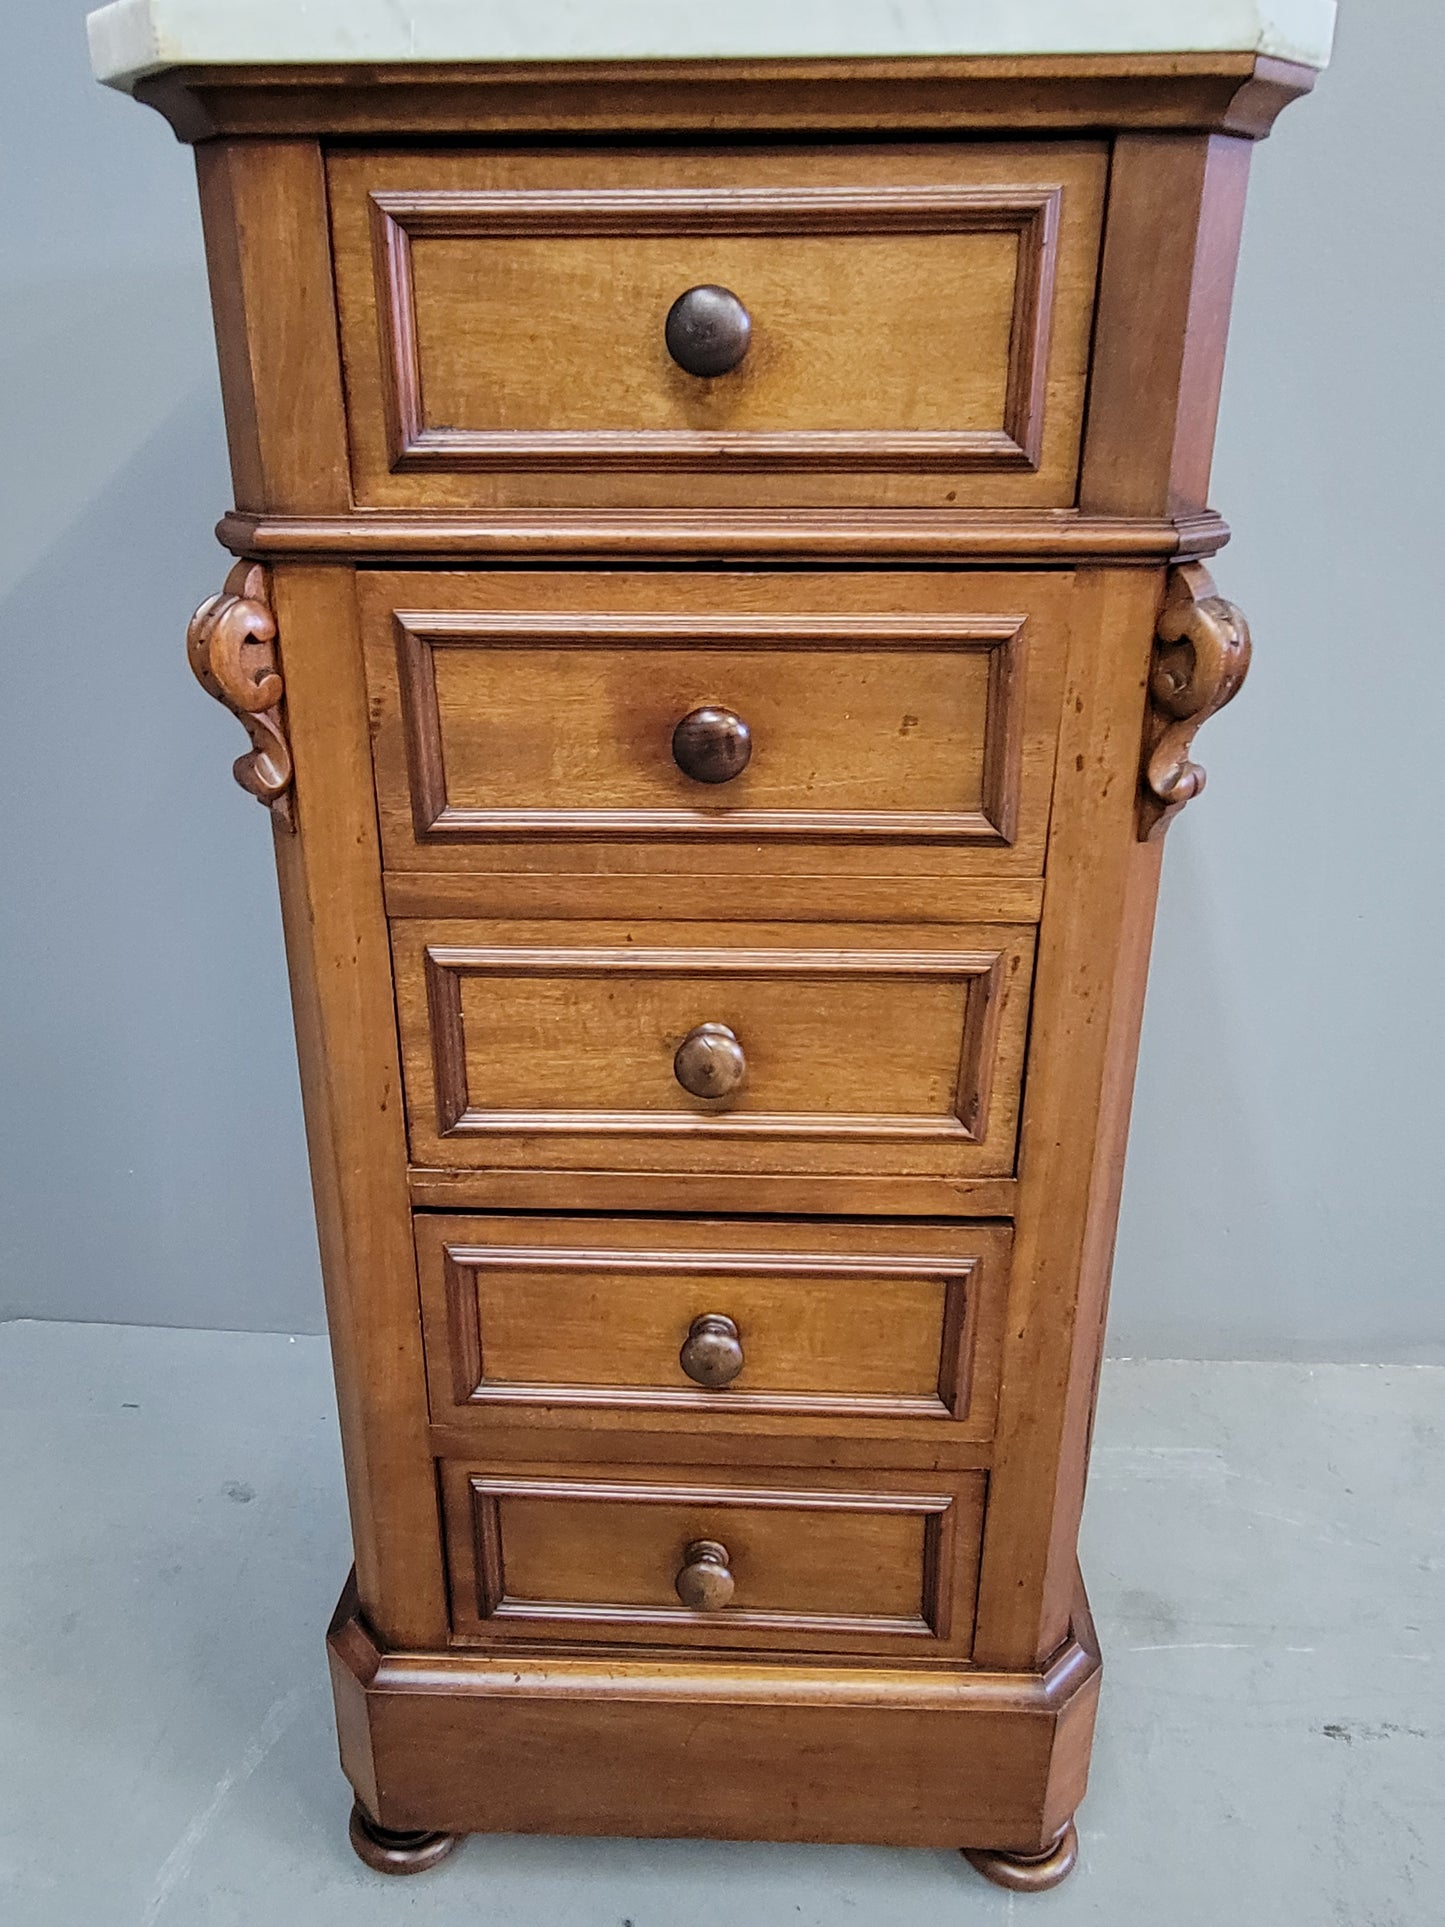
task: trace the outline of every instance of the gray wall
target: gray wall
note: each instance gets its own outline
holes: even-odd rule
[[[1217,573],[1251,615],[1259,648],[1247,695],[1206,736],[1211,790],[1171,831],[1116,1274],[1112,1350],[1155,1355],[1397,1359],[1445,1358],[1445,1185],[1441,1181],[1441,855],[1434,813],[1443,673],[1440,654],[1445,183],[1438,162],[1438,77],[1445,65],[1445,15],[1432,0],[1346,0],[1335,68],[1258,153],[1213,493],[1240,532]],[[30,0],[8,18],[0,116],[7,188],[0,198],[0,611],[5,849],[0,1314],[312,1331],[321,1310],[267,823],[228,778],[241,732],[190,683],[179,648],[186,617],[226,567],[209,530],[229,499],[190,160],[158,118],[88,82],[79,8]]]

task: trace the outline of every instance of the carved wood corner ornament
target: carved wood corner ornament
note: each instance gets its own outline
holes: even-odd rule
[[[1239,609],[1217,594],[1211,574],[1202,564],[1191,563],[1172,570],[1157,631],[1146,721],[1138,832],[1142,841],[1160,836],[1174,816],[1205,787],[1206,771],[1189,758],[1195,735],[1203,723],[1229,703],[1243,684],[1253,649],[1248,624]]]
[[[223,591],[200,605],[186,632],[189,664],[204,689],[236,715],[251,737],[252,748],[233,764],[237,783],[267,807],[289,831],[295,828],[292,788],[293,764],[281,711],[284,685],[276,653],[277,624],[267,597],[267,573],[260,563],[241,561],[229,574]]]

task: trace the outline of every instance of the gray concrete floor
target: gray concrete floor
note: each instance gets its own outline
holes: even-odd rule
[[[985,1886],[955,1854],[889,1850],[511,1838],[477,1839],[435,1873],[400,1883],[368,1874],[346,1846],[347,1791],[337,1768],[321,1636],[349,1560],[327,1355],[319,1339],[23,1322],[0,1328],[0,1919],[9,1927],[321,1927],[484,1921],[495,1927],[811,1927],[815,1923],[916,1927],[1006,1921],[1162,1927],[1397,1927],[1445,1920],[1445,1707],[1442,1703],[1445,1369],[1117,1362],[1106,1372],[1083,1552],[1108,1663],[1092,1787],[1081,1814],[1081,1868],[1056,1894],[1017,1898]]]

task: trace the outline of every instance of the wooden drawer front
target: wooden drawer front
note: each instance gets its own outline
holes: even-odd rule
[[[416,1228],[433,1417],[504,1418],[518,1407],[547,1408],[563,1424],[582,1406],[636,1424],[639,1413],[690,1432],[699,1422],[787,1419],[813,1431],[817,1420],[876,1435],[880,1422],[948,1422],[966,1439],[989,1436],[996,1402],[997,1350],[1011,1236],[1005,1226],[842,1225],[646,1219],[557,1220],[491,1217],[418,1217]]]
[[[443,1471],[455,1630],[461,1638],[520,1638],[861,1651],[908,1647],[958,1658],[970,1650],[986,1476],[980,1473],[859,1477],[809,1473],[795,1483],[750,1474],[746,1483],[699,1475],[696,1468],[665,1468],[623,1479],[604,1472],[446,1464]],[[717,1547],[734,1588],[726,1604],[697,1607],[682,1603],[678,1578],[696,1546]]]
[[[1074,499],[1107,155],[1103,143],[713,151],[334,151],[328,167],[357,500],[387,506],[554,503],[987,502],[1066,505]],[[697,285],[723,285],[747,307],[752,333],[740,364],[724,375],[688,374],[668,353],[663,325],[674,300]]]
[[[1058,725],[1071,576],[1045,574],[724,574],[551,572],[369,573],[359,578],[385,859],[391,869],[477,868],[497,843],[656,845],[648,867],[712,866],[722,845],[761,872],[776,866],[779,849],[826,844],[826,860],[886,865],[897,850],[925,848],[935,871],[942,857],[985,872],[1038,875],[1042,867]],[[685,773],[673,748],[676,725],[704,707],[731,711],[748,729],[750,757],[740,772],[717,782]]]
[[[412,1157],[422,1165],[868,1174],[1001,1175],[1012,1169],[1034,932],[1016,927],[733,926],[726,948],[709,946],[695,925],[505,925],[397,920],[392,928]],[[700,1097],[682,1086],[676,1055],[686,1039],[695,1052],[707,1025],[715,1048],[743,1056],[746,1081],[728,1096]]]

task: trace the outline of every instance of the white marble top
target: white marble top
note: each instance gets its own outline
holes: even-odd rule
[[[114,0],[87,18],[91,57],[97,79],[124,89],[148,74],[179,65],[722,58],[1251,52],[1322,68],[1329,61],[1336,0],[730,0],[712,7],[687,0]]]

